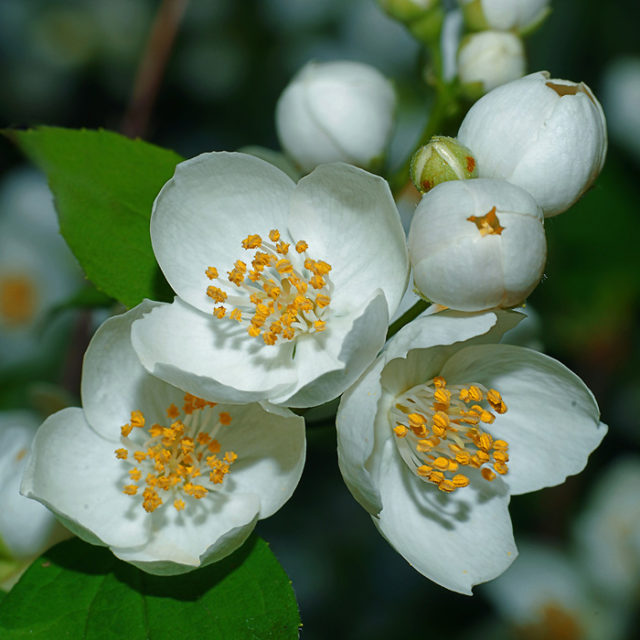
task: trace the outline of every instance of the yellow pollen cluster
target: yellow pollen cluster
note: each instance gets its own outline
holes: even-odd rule
[[[474,223],[480,232],[481,236],[492,235],[501,235],[504,228],[500,224],[496,214],[496,207],[494,206],[488,213],[482,216],[471,216],[467,218],[467,220]]]
[[[204,498],[214,485],[221,484],[237,456],[235,452],[229,450],[220,457],[221,445],[215,436],[220,428],[228,426],[232,420],[229,412],[219,412],[216,419],[213,409],[217,405],[187,393],[184,397],[182,411],[172,403],[165,412],[170,421],[169,427],[156,423],[147,428],[144,414],[139,411],[132,411],[130,422],[121,427],[121,439],[124,446],[115,450],[116,458],[134,466],[128,471],[129,483],[124,486],[123,491],[126,495],[136,496],[143,480],[145,485],[142,491],[142,506],[148,512],[152,512],[164,503],[160,492],[171,492],[174,498],[173,503],[175,509],[179,511],[185,508],[186,504],[182,497],[176,497],[179,492],[196,499]],[[185,416],[180,419],[181,412]]]
[[[441,491],[450,492],[468,485],[470,481],[469,476],[460,472],[460,468],[479,469],[483,479],[490,481],[508,472],[508,444],[505,440],[495,439],[481,428],[481,424],[492,424],[497,414],[505,413],[507,408],[499,392],[476,384],[447,386],[445,379],[439,376],[425,384],[414,387],[398,398],[390,412],[398,450],[409,467],[421,478],[436,485]]]
[[[214,285],[209,285],[206,292],[215,304],[213,314],[216,319],[228,318],[247,325],[247,331],[251,337],[261,336],[266,345],[274,345],[279,340],[291,340],[301,333],[322,332],[326,327],[326,314],[331,301],[331,284],[328,278],[332,266],[321,260],[314,260],[305,255],[309,245],[302,239],[291,248],[290,243],[284,242],[279,231],[274,229],[269,232],[269,239],[265,240],[258,234],[250,234],[241,242],[243,249],[255,251],[249,265],[245,261],[237,260],[231,270],[227,272],[227,280],[240,290],[235,294]],[[216,267],[209,266],[204,272],[210,280],[220,280]]]
[[[6,324],[10,326],[18,326],[28,323],[33,317],[36,311],[37,295],[33,282],[25,275],[10,275],[0,276],[0,319]]]

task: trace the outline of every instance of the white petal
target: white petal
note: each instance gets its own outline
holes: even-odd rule
[[[508,409],[506,413],[498,417],[487,429],[494,437],[506,440],[509,444],[509,473],[504,477],[512,494],[519,494],[562,483],[568,476],[580,472],[586,464],[588,455],[598,446],[607,431],[607,426],[599,422],[599,411],[593,395],[579,378],[558,361],[534,351],[510,345],[482,345],[469,347],[455,353],[440,372],[450,384],[477,382],[500,392]]]
[[[215,492],[203,499],[208,503],[201,505],[188,504],[186,509],[179,512],[169,506],[153,514],[154,526],[153,534],[148,544],[138,548],[116,548],[112,549],[116,556],[150,573],[158,575],[173,575],[184,573],[221,559],[235,550],[245,541],[255,526],[260,506],[257,496],[246,494],[230,496]],[[199,507],[195,516],[188,513],[189,507]]]
[[[205,314],[177,299],[171,304],[164,304],[155,308],[148,315],[133,323],[131,337],[133,346],[144,367],[155,375],[178,387],[204,398],[233,403],[246,403],[264,399],[287,390],[295,383],[297,372],[291,365],[292,344],[266,346],[261,339],[251,338],[242,327],[232,321],[214,319],[210,314]]]
[[[379,492],[372,474],[366,465],[374,449],[375,439],[374,423],[377,417],[378,403],[382,392],[380,377],[385,362],[382,357],[375,362],[356,384],[346,391],[342,396],[336,418],[339,468],[347,486],[357,501],[370,513],[377,514],[382,508]]]
[[[132,346],[130,334],[132,323],[160,304],[146,300],[128,312],[106,320],[95,333],[85,355],[82,373],[82,399],[86,420],[98,434],[115,442],[120,441],[120,427],[130,421],[131,411],[142,410],[148,423],[161,422],[166,419],[166,409],[173,403],[180,407],[184,395],[182,391],[149,374],[141,364]]]
[[[296,341],[295,361],[299,374],[295,390],[279,397],[274,397],[272,402],[292,407],[306,407],[320,405],[338,396],[353,383],[373,360],[384,344],[388,323],[386,302],[383,293],[379,291],[364,307],[364,311],[359,316],[331,317],[327,323],[331,328],[322,333],[300,338]]]
[[[288,225],[293,240],[305,239],[309,245],[308,253],[312,258],[324,260],[333,266],[329,276],[334,285],[331,307],[340,312],[365,304],[377,288],[383,289],[391,315],[397,307],[406,287],[408,276],[408,261],[405,238],[399,216],[388,185],[384,179],[352,166],[340,163],[335,163],[318,167],[299,182],[291,202],[291,212]]]
[[[453,591],[471,595],[471,586],[494,578],[507,569],[517,554],[508,509],[509,497],[507,493],[497,494],[495,484],[485,494],[470,485],[451,494],[446,494],[426,484],[412,474],[399,455],[393,442],[387,440],[379,479],[383,508],[378,519],[374,518],[374,522],[386,539],[416,570],[437,583]]]
[[[43,423],[35,437],[25,471],[21,488],[22,495],[37,499],[63,518],[64,523],[76,534],[92,543],[96,542],[94,536],[108,546],[140,545],[146,542],[149,536],[149,520],[140,505],[140,500],[124,494],[122,490],[128,479],[123,463],[116,459],[113,443],[102,438],[90,428],[80,408],[67,408],[52,415]]]
[[[209,266],[216,267],[221,275],[233,268],[234,261],[243,258],[242,240],[250,234],[259,234],[265,237],[272,228],[285,229],[290,197],[295,185],[288,176],[269,163],[245,154],[220,152],[203,154],[178,165],[174,176],[163,188],[155,201],[151,221],[151,238],[155,255],[166,278],[179,296],[194,306],[206,312],[211,311],[211,300],[205,294],[211,282],[204,273]]]
[[[389,361],[398,357],[404,357],[409,350],[416,349],[428,349],[433,347],[446,346],[464,342],[476,338],[482,341],[489,341],[494,342],[500,339],[503,333],[512,328],[522,319],[521,314],[508,311],[493,311],[471,314],[453,311],[445,311],[435,314],[423,314],[405,326],[387,343],[384,353],[385,359]]]
[[[231,466],[229,474],[225,478],[220,490],[233,496],[244,493],[258,496],[260,503],[260,519],[271,516],[289,499],[297,485],[304,465],[306,448],[304,419],[285,409],[270,406],[268,411],[256,404],[241,406],[231,406],[226,408],[233,418],[231,424],[222,428],[217,437],[221,444],[221,453],[232,450],[239,457]]]

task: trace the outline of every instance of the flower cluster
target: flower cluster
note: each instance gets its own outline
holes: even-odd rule
[[[336,417],[339,465],[346,484],[385,538],[421,573],[451,590],[469,594],[473,585],[500,575],[517,556],[508,510],[510,497],[557,484],[581,470],[606,433],[594,398],[582,381],[557,361],[530,349],[499,343],[523,316],[511,310],[522,303],[542,277],[546,259],[545,218],[568,209],[592,183],[602,167],[607,145],[603,112],[588,87],[536,73],[499,86],[477,101],[463,120],[456,139],[439,135],[413,157],[409,173],[422,194],[406,238],[389,182],[367,169],[381,169],[392,126],[396,98],[392,85],[374,69],[356,62],[309,63],[282,93],[275,112],[282,148],[296,168],[286,172],[260,157],[238,152],[210,152],[180,163],[156,197],[151,214],[150,240],[157,263],[176,294],[172,302],[145,301],[100,326],[85,355],[81,386],[82,408],[67,408],[47,418],[35,437],[22,482],[22,493],[43,503],[73,532],[92,543],[108,546],[116,556],[154,574],[179,574],[221,559],[242,544],[259,520],[275,513],[293,494],[305,461],[305,422],[293,409],[307,409],[341,398]],[[547,2],[512,3],[509,17],[497,10],[501,2],[463,2],[467,23],[485,28],[473,43],[489,36],[511,42],[546,14]],[[383,4],[427,43],[443,24],[440,3],[405,0]],[[470,64],[483,61],[470,42],[459,53],[462,82]],[[415,293],[422,299],[408,315],[398,313]],[[484,91],[502,81],[485,80]],[[406,292],[412,270],[414,289]]]

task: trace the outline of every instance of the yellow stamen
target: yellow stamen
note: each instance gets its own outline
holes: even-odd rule
[[[484,431],[484,425],[494,423],[499,409],[507,408],[497,390],[488,390],[480,384],[457,385],[447,388],[447,381],[440,375],[426,384],[410,389],[397,398],[390,412],[396,444],[402,457],[418,477],[437,486],[442,491],[448,493],[469,485],[470,479],[465,473],[458,473],[460,467],[480,468],[482,477],[489,482],[496,478],[496,474],[505,475],[508,471],[508,443],[503,440],[494,440],[490,433]]]
[[[331,284],[327,278],[332,266],[324,261],[311,259],[306,254],[309,245],[304,241],[295,242],[296,253],[289,252],[290,244],[283,239],[278,229],[272,229],[269,233],[270,242],[264,243],[258,234],[250,234],[241,243],[246,250],[258,249],[250,260],[251,269],[247,268],[247,262],[237,259],[232,270],[227,272],[227,280],[241,291],[234,295],[226,288],[210,285],[206,291],[208,297],[218,304],[213,311],[213,316],[218,319],[229,318],[245,325],[248,335],[252,337],[261,337],[266,345],[273,345],[283,340],[292,340],[302,333],[322,332],[328,327],[326,318],[331,300]],[[210,279],[217,279],[218,270],[210,266],[205,272]]]
[[[166,409],[166,415],[174,421],[168,427],[155,423],[149,427],[146,435],[148,439],[141,449],[134,452],[133,457],[142,468],[134,467],[128,470],[128,477],[135,482],[139,482],[145,473],[145,487],[142,493],[142,507],[148,512],[153,512],[164,503],[160,493],[171,491],[173,495],[173,504],[177,511],[184,509],[187,503],[175,493],[180,491],[184,494],[199,500],[207,496],[213,485],[222,483],[232,464],[238,457],[234,451],[226,451],[220,461],[216,456],[221,448],[218,440],[212,436],[221,426],[231,424],[231,414],[222,411],[214,422],[212,414],[203,414],[203,418],[191,418],[195,412],[211,409],[216,404],[187,393],[184,397],[184,420],[179,420],[180,412],[174,403]],[[123,426],[123,438],[128,438],[135,426],[144,430],[145,418],[142,412],[134,411],[131,415],[131,424]],[[139,485],[125,484],[123,490],[126,495],[137,495]],[[128,461],[128,449],[120,448],[115,451],[117,460]],[[212,471],[200,470],[200,462],[205,460]],[[206,430],[206,425],[213,426],[211,431]]]
[[[494,234],[501,235],[504,227],[500,226],[496,213],[496,207],[494,206],[488,213],[482,216],[471,216],[466,219],[475,224],[479,231],[482,237]]]
[[[31,279],[21,274],[7,275],[0,277],[0,319],[10,326],[15,326],[24,325],[30,322],[36,313],[37,301],[37,291]]]

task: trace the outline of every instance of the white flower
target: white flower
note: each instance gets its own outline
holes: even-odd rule
[[[482,93],[523,76],[526,69],[526,64],[524,48],[522,42],[518,36],[508,32],[486,30],[469,36],[463,40],[458,55],[458,73],[460,81],[464,84],[480,83]]]
[[[394,90],[390,82],[374,68],[362,63],[346,61],[323,63],[310,62],[295,76],[279,98],[276,108],[276,126],[281,145],[306,173],[321,163],[343,161],[365,168],[370,168],[381,161],[391,134],[396,100]]]
[[[497,307],[511,307],[521,303],[535,287],[542,275],[546,258],[546,242],[541,211],[532,197],[525,191],[503,180],[472,179],[442,183],[423,196],[415,211],[408,238],[410,259],[416,288],[431,301],[450,308],[465,311],[476,311]]]
[[[108,546],[116,556],[151,573],[176,575],[221,559],[241,545],[253,529],[257,520],[270,516],[282,506],[291,495],[301,475],[305,454],[304,420],[286,410],[258,405],[234,406],[217,405],[181,391],[148,374],[139,363],[130,342],[130,324],[156,304],[146,301],[126,314],[109,319],[97,331],[85,355],[82,382],[83,408],[67,408],[49,417],[37,433],[23,479],[22,493],[47,505],[69,529],[90,543]]]
[[[80,270],[59,234],[51,194],[42,175],[30,169],[20,169],[5,176],[0,191],[0,368],[35,356],[43,352],[43,336],[47,343],[59,341],[68,318],[62,318],[52,324],[43,335],[41,324],[52,307],[66,299],[80,286],[81,278]]]
[[[521,33],[535,28],[548,14],[550,0],[458,0],[464,11],[465,18],[471,28],[482,30],[488,29],[507,30],[513,30]]]
[[[607,148],[606,124],[602,108],[586,84],[550,78],[548,72],[537,72],[496,88],[475,103],[462,122],[457,139],[471,150],[478,163],[479,177],[502,178],[529,191],[541,207],[547,217],[563,212],[573,204],[595,180],[603,166]]]
[[[37,416],[27,411],[0,412],[0,548],[13,560],[23,560],[36,556],[64,537],[65,533],[51,513],[44,507],[20,495],[19,491],[20,483],[29,447],[40,423]]]
[[[625,608],[614,603],[607,603],[595,597],[588,580],[581,569],[590,558],[582,558],[582,563],[570,555],[553,548],[531,543],[520,544],[519,557],[508,570],[494,581],[482,587],[482,591],[492,602],[502,617],[516,631],[516,637],[550,640],[562,640],[570,638],[578,640],[616,640],[630,637],[625,633],[629,616]]]
[[[509,345],[493,344],[514,322],[519,314],[505,311],[472,315],[449,312],[420,317],[403,328],[388,344],[382,354],[356,384],[343,395],[337,418],[339,465],[344,478],[353,495],[369,511],[382,535],[421,573],[449,589],[469,594],[473,585],[494,578],[506,569],[517,555],[508,512],[509,496],[557,484],[584,467],[589,453],[599,444],[607,429],[599,420],[596,402],[584,384],[560,363],[540,353]]]
[[[616,58],[606,67],[602,83],[602,97],[605,110],[607,114],[610,132],[613,139],[621,146],[635,154],[636,158],[640,160],[640,111],[637,107],[640,102],[640,56],[629,56]]]
[[[212,397],[235,403],[265,400],[292,407],[315,406],[338,396],[372,362],[384,343],[389,318],[398,306],[409,275],[404,233],[386,181],[347,164],[322,165],[296,185],[276,167],[244,154],[214,153],[200,156],[179,165],[173,178],[166,184],[155,201],[151,224],[152,245],[161,268],[178,296],[173,304],[159,306],[133,325],[132,342],[144,366],[155,375],[203,397]]]
[[[584,566],[590,580],[594,584],[601,596],[612,602],[634,605],[640,584],[640,458],[628,456],[619,460],[602,474],[586,508],[576,522],[575,535]]]

